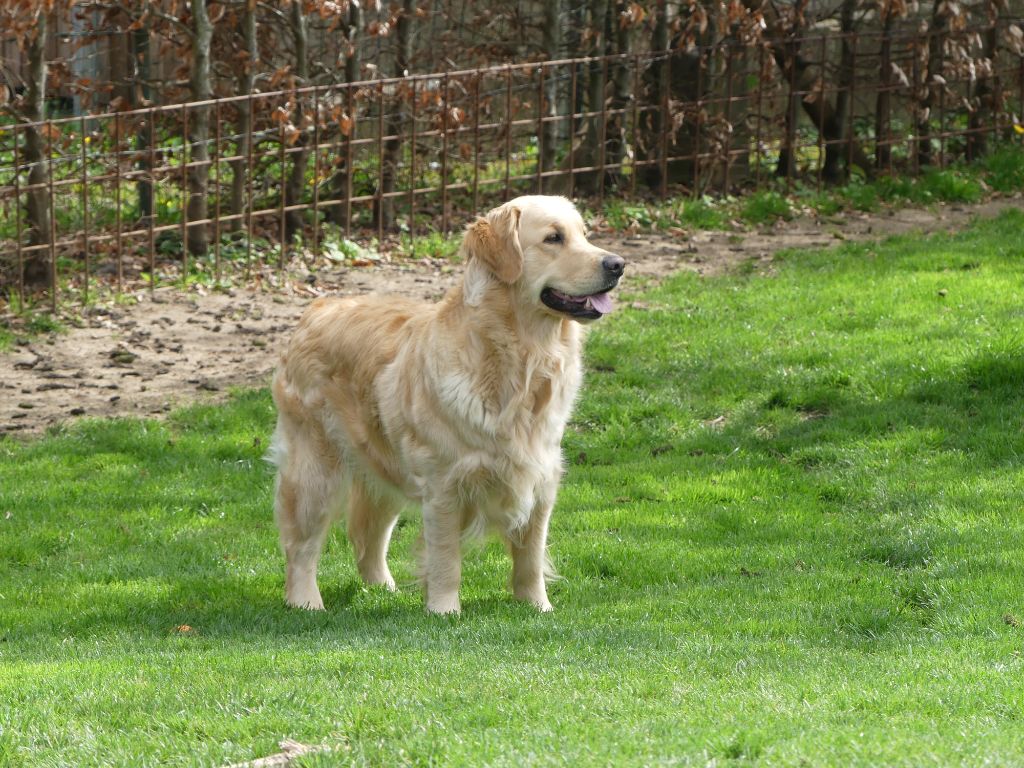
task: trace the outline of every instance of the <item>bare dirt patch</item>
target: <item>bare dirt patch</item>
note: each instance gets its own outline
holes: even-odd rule
[[[0,433],[34,434],[51,425],[77,417],[162,416],[181,404],[221,399],[231,386],[266,386],[284,341],[304,309],[315,296],[389,293],[435,301],[455,282],[462,270],[445,262],[417,261],[319,271],[315,276],[298,274],[284,289],[273,292],[240,289],[206,295],[169,289],[138,293],[136,304],[89,308],[69,331],[21,341],[8,353],[0,354]],[[756,230],[680,234],[598,235],[593,240],[627,258],[627,278],[640,276],[637,285],[647,285],[679,270],[691,270],[710,277],[748,265],[768,269],[775,253],[784,249],[830,247],[846,240],[865,240],[916,232],[924,234],[960,229],[974,216],[991,217],[1010,207],[1024,208],[1020,198],[967,206],[939,206],[931,210],[906,209],[880,214],[847,214],[831,219],[804,218]]]

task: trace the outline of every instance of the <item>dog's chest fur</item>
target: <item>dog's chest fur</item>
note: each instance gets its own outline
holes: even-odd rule
[[[491,525],[510,532],[523,526],[538,505],[553,503],[561,471],[560,441],[578,391],[581,377],[579,330],[568,327],[550,342],[540,345],[516,343],[500,345],[478,334],[469,334],[461,344],[447,345],[439,355],[437,345],[412,345],[382,372],[376,388],[379,398],[400,391],[400,401],[382,409],[384,431],[408,482],[405,492],[422,503],[438,499],[462,505]],[[420,375],[403,382],[403,372],[416,369]]]

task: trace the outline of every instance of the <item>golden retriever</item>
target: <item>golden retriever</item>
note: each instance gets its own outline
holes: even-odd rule
[[[306,311],[281,360],[272,385],[279,416],[270,456],[277,467],[275,516],[287,562],[285,594],[288,605],[323,609],[316,573],[323,543],[332,521],[344,512],[360,575],[366,583],[396,588],[386,560],[390,536],[401,509],[409,500],[422,508],[426,607],[432,613],[458,613],[461,570],[460,542],[464,534],[489,528],[503,535],[512,554],[512,593],[543,611],[552,610],[546,592],[548,523],[562,472],[560,442],[581,382],[582,326],[613,309],[608,294],[623,273],[624,259],[588,243],[582,219],[571,202],[563,197],[523,196],[506,203],[469,225],[460,251],[466,265],[463,280],[436,305],[383,297],[319,299]]]

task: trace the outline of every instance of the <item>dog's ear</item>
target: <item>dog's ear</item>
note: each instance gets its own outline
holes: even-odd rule
[[[468,259],[478,259],[501,281],[507,284],[514,283],[522,273],[524,258],[519,238],[520,209],[514,206],[504,205],[479,218],[469,227],[465,236],[464,245]]]

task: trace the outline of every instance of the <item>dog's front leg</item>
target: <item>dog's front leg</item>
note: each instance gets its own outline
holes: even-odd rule
[[[460,543],[462,527],[462,516],[457,505],[432,502],[423,506],[424,529],[426,605],[428,612],[439,614],[451,614],[460,612],[459,592],[461,577],[461,560]]]
[[[542,612],[548,612],[553,610],[546,593],[545,570],[549,569],[546,550],[546,544],[548,525],[553,505],[552,503],[541,503],[535,508],[526,527],[508,537],[508,541],[513,563],[512,586],[515,598],[532,604]]]

